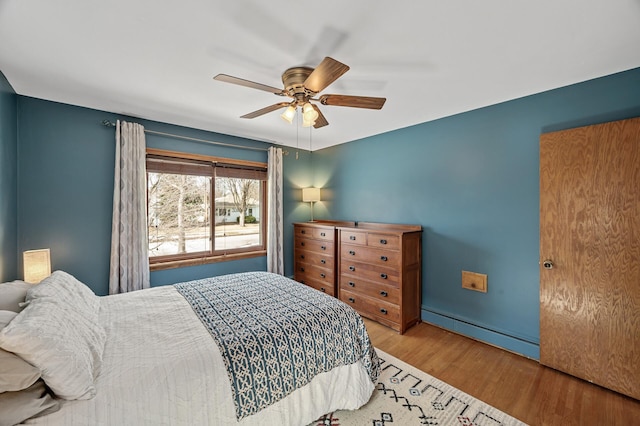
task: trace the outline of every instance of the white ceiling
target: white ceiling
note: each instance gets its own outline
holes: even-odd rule
[[[401,0],[397,1],[345,0],[242,0],[109,0],[0,0],[0,69],[18,94],[207,130],[309,149],[309,130],[301,128],[298,140],[295,126],[282,121],[277,111],[248,121],[239,116],[284,100],[274,94],[212,80],[213,76],[221,72],[279,88],[283,70],[296,65],[315,66],[327,55],[350,66],[351,70],[322,92],[388,98],[381,111],[330,106],[321,107],[330,125],[313,131],[311,148],[315,150],[640,66],[640,0],[448,0]]]

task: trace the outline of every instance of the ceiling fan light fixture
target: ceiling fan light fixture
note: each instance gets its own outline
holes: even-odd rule
[[[310,121],[303,117],[303,122],[302,126],[306,128],[306,127],[310,127],[315,125],[315,121]]]
[[[296,113],[296,109],[294,106],[290,105],[286,108],[286,110],[281,114],[281,118],[291,124]]]

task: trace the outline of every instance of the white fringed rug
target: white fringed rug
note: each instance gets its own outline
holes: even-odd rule
[[[315,426],[399,426],[422,425],[457,426],[495,426],[500,425],[527,426],[518,420],[491,406],[425,373],[376,348],[381,361],[381,372],[377,385],[369,402],[358,410],[352,411],[342,410],[331,413],[311,424]]]

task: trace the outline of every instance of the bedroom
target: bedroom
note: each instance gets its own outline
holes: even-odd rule
[[[537,93],[483,107],[330,147],[308,152],[309,138],[301,139],[298,159],[291,145],[284,159],[285,179],[284,204],[286,275],[293,275],[293,230],[290,223],[309,220],[309,206],[300,201],[300,188],[311,186],[323,187],[323,200],[314,206],[316,218],[419,224],[424,228],[422,319],[535,359],[539,358],[539,160],[539,136],[545,132],[640,116],[640,59],[632,48],[611,49],[628,60],[610,72],[587,72],[591,77],[572,80],[552,88],[543,88]],[[0,63],[2,95],[0,107],[0,230],[0,281],[21,277],[21,253],[25,250],[49,246],[54,268],[71,272],[98,294],[105,294],[108,270],[113,173],[113,129],[100,125],[101,121],[140,116],[140,111],[123,110],[116,113],[15,93],[9,73]],[[258,258],[152,272],[151,277],[154,286],[227,273],[266,269],[265,258]],[[148,117],[137,120],[152,130],[231,143],[267,146],[263,141],[173,125]],[[460,289],[459,276],[461,269],[486,273],[489,277],[490,292],[482,295]],[[147,142],[151,147],[198,152],[203,146],[149,136]],[[215,155],[266,161],[247,151],[221,149]],[[241,104],[227,113],[234,118],[252,109]],[[342,110],[331,110],[331,127],[340,125]],[[622,2],[629,7],[628,15],[638,17],[638,2]],[[216,84],[210,77],[223,70],[204,69],[208,85]],[[589,58],[596,64],[606,63],[609,59],[605,56]],[[261,118],[284,126],[275,115]],[[365,120],[376,121],[376,112],[369,112]],[[316,145],[322,128],[312,134]],[[250,98],[238,87],[238,98]],[[534,63],[524,63],[523,67],[545,67]],[[381,174],[371,163],[386,170]],[[294,128],[285,127],[293,136]]]

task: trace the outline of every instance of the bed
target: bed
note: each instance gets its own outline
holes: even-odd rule
[[[0,410],[7,395],[18,395],[38,385],[36,406],[42,409],[24,424],[56,425],[308,425],[326,413],[339,409],[357,409],[369,400],[379,373],[378,358],[371,344],[362,320],[351,308],[336,299],[282,276],[265,272],[252,272],[228,275],[99,298],[86,286],[65,272],[57,271],[40,284],[29,289],[16,314],[0,310],[9,316],[0,332],[0,348],[7,354],[36,367],[37,380],[25,389],[0,393]]]

